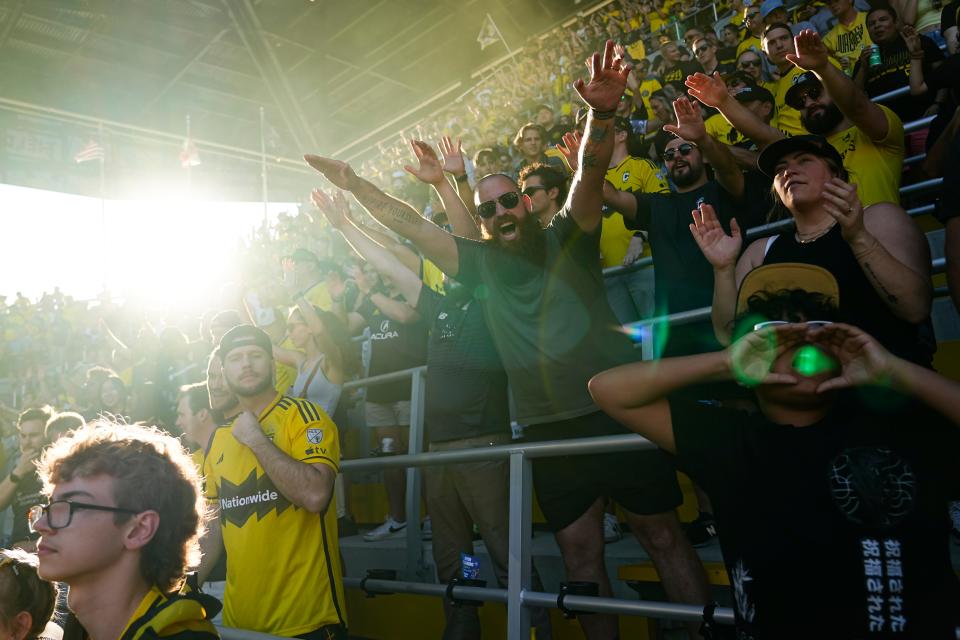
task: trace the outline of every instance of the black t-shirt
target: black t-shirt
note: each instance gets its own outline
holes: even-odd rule
[[[689,76],[702,71],[700,63],[694,60],[689,61],[679,61],[674,65],[665,61],[661,76],[661,82],[665,85],[669,83],[674,86],[681,95],[686,95],[685,79]]]
[[[509,404],[507,394],[507,377],[489,331],[479,302],[456,288],[445,296],[423,286],[417,304],[417,311],[431,327],[427,358],[428,369],[425,418],[428,441],[436,442],[475,437],[489,434],[510,434]]]
[[[31,507],[45,502],[42,492],[42,484],[37,473],[33,472],[23,477],[17,484],[11,506],[13,517],[11,533],[11,541],[15,542],[25,540],[38,538],[39,534],[31,533],[29,529],[27,513]]]
[[[909,51],[903,38],[899,36],[890,43],[879,45],[881,64],[875,67],[868,67],[866,71],[866,91],[871,98],[908,85],[911,61]],[[936,96],[936,90],[930,90],[919,96],[905,95],[884,103],[900,117],[903,122],[908,122],[922,117],[924,112],[933,102]],[[932,39],[925,36],[920,36],[924,57],[922,66],[924,78],[929,84],[933,79],[933,63],[943,60],[944,56]],[[858,60],[854,69],[854,75],[859,72],[862,61]]]
[[[371,357],[369,377],[410,368],[426,364],[427,327],[422,318],[414,323],[404,324],[388,318],[367,298],[361,306],[359,311],[367,321],[371,332]],[[366,399],[371,402],[390,403],[410,399],[411,389],[411,378],[368,387]],[[395,300],[403,300],[402,296],[396,296]]]
[[[727,193],[716,181],[708,181],[704,186],[690,192],[661,194],[634,192],[637,203],[636,220],[624,220],[628,228],[647,231],[655,267],[655,305],[657,316],[710,306],[713,298],[713,269],[700,250],[689,228],[692,219],[691,212],[702,202],[712,204],[723,227],[729,232],[729,221],[736,213],[741,228],[747,228],[752,223],[739,215],[743,212],[745,199],[738,199]],[[663,355],[683,355],[718,350],[720,346],[714,335],[711,322],[708,320],[671,327]]]
[[[773,239],[763,259],[763,265],[793,262],[817,265],[829,271],[837,280],[839,288],[839,312],[841,320],[861,328],[898,356],[923,365],[930,365],[932,351],[920,341],[921,334],[917,325],[906,322],[893,314],[867,278],[849,245],[842,237],[840,225],[835,225],[831,230],[813,242],[799,243],[794,233],[780,234]]]
[[[717,58],[721,64],[725,64],[730,66],[731,70],[735,70],[737,58],[737,46],[729,46],[727,47],[722,47],[718,49]]]
[[[956,0],[943,7],[941,15],[940,29],[941,33],[945,33],[949,29],[953,27],[957,27],[960,20],[960,0]]]
[[[517,420],[524,424],[556,422],[598,411],[587,390],[587,382],[596,373],[638,358],[628,338],[623,334],[607,300],[599,259],[600,224],[592,233],[584,233],[564,207],[543,231],[545,258],[541,263],[528,256],[507,250],[492,242],[481,242],[455,237],[459,257],[458,280],[471,289],[482,303],[488,326],[505,368],[517,408]]]
[[[952,570],[949,549],[948,502],[960,496],[960,429],[924,407],[914,405],[872,410],[857,401],[839,406],[819,423],[802,428],[772,423],[764,417],[671,398],[670,405],[679,467],[695,479],[712,499],[742,638],[952,638],[960,621],[960,584]]]

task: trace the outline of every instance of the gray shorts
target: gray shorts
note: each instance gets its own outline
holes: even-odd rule
[[[378,403],[367,401],[365,404],[365,420],[368,427],[410,426],[410,400],[405,400],[388,403]]]

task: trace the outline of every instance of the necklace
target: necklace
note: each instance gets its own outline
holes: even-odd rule
[[[813,242],[820,238],[830,231],[836,225],[836,219],[829,224],[829,225],[824,228],[806,236],[801,235],[799,231],[795,231],[795,238],[799,244],[808,244]]]

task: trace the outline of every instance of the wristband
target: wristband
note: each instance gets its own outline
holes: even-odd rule
[[[593,119],[600,120],[612,119],[616,114],[616,110],[606,111],[599,111],[595,109],[591,108],[590,112],[593,118]]]
[[[8,477],[10,481],[14,484],[18,484],[22,481],[21,477],[17,476],[15,472],[11,471]]]
[[[455,180],[456,182],[465,183],[469,181],[469,177],[465,172],[464,174],[456,176],[455,175]]]

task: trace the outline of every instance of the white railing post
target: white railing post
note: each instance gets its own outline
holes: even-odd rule
[[[508,547],[509,554],[508,563],[507,636],[508,640],[527,640],[530,636],[530,609],[523,604],[523,594],[530,589],[531,569],[530,541],[531,537],[532,489],[532,473],[530,460],[521,450],[510,454],[509,534]]]

